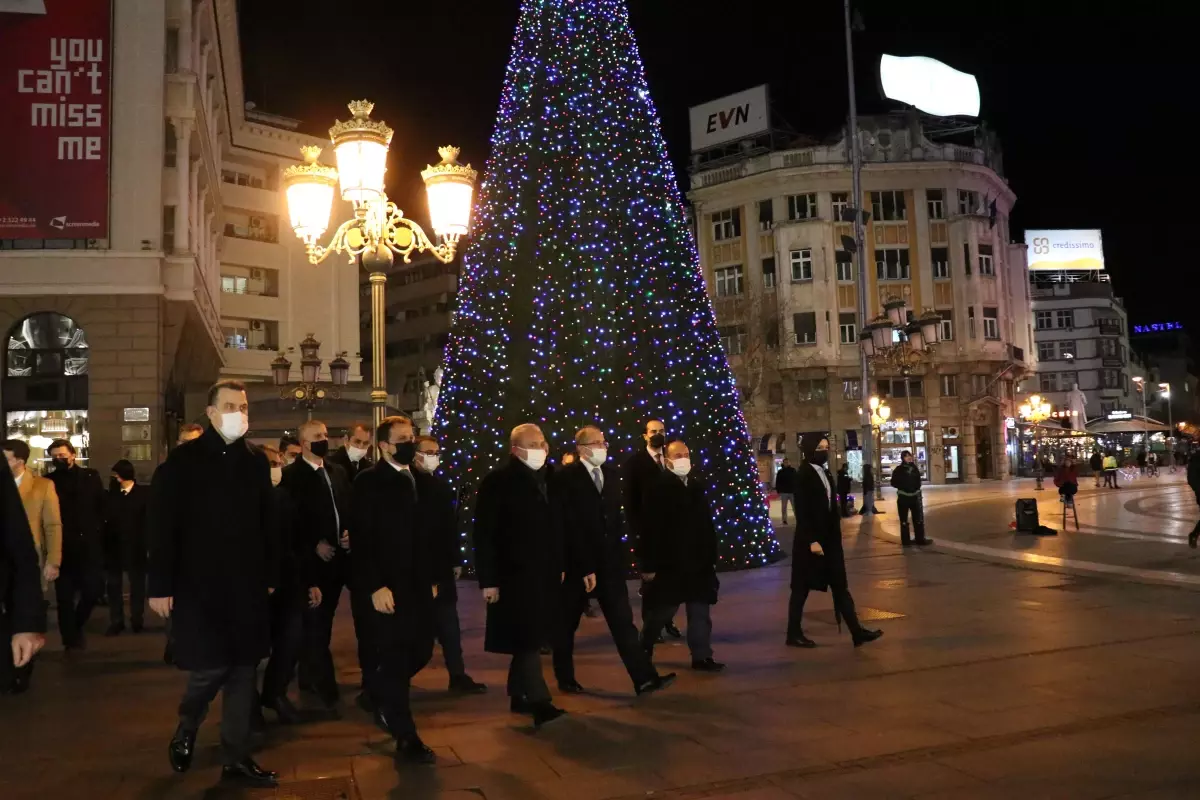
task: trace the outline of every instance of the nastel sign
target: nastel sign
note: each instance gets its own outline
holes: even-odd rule
[[[111,0],[46,0],[42,3],[0,3],[0,129],[4,133],[6,169],[0,184],[0,238],[65,239],[104,238],[108,236],[111,39]],[[14,7],[29,9],[28,13],[13,12]]]

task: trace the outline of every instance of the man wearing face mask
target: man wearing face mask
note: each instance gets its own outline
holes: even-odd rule
[[[143,630],[147,583],[146,562],[148,549],[147,530],[147,510],[149,490],[136,484],[133,464],[123,459],[113,464],[105,531],[105,554],[110,621],[106,636],[116,636],[125,630],[123,599],[123,581],[127,574],[130,588],[130,619],[135,635]]]
[[[62,526],[62,562],[59,576],[55,583],[58,623],[64,646],[69,651],[82,650],[85,646],[84,627],[104,590],[103,559],[103,532],[106,508],[105,490],[97,471],[77,465],[75,446],[66,439],[52,441],[48,451],[53,463],[53,471],[48,477],[54,484],[59,501]]]
[[[299,439],[295,436],[286,434],[279,439],[279,449],[283,463],[283,468],[289,466],[299,459],[303,451]]]
[[[511,655],[507,686],[512,713],[531,715],[536,728],[559,719],[565,712],[554,705],[542,673],[540,649],[549,644],[558,621],[565,561],[561,508],[548,483],[548,470],[545,465],[548,447],[540,427],[529,423],[516,426],[510,436],[510,459],[487,475],[480,483],[476,500],[474,537],[476,570],[487,607],[485,651]]]
[[[410,679],[431,660],[433,643],[433,603],[437,593],[438,576],[419,506],[423,486],[410,467],[414,459],[413,426],[409,417],[396,416],[385,418],[375,432],[383,460],[361,473],[355,481],[353,573],[354,589],[371,598],[373,611],[371,616],[375,663],[365,676],[367,693],[376,709],[376,720],[396,741],[396,759],[430,765],[436,761],[433,751],[419,739],[409,702]]]
[[[450,484],[436,473],[440,464],[440,446],[433,436],[422,435],[415,438],[416,453],[413,463],[422,520],[426,528],[424,532],[430,545],[438,582],[438,592],[434,604],[433,618],[435,639],[440,643],[449,678],[449,690],[460,694],[482,694],[488,689],[484,684],[475,681],[466,673],[461,641],[461,629],[457,609],[457,579],[461,577],[464,561],[457,525],[456,495]]]
[[[356,423],[347,430],[344,444],[327,457],[328,462],[335,463],[343,469],[351,483],[356,479],[358,474],[372,465],[371,450],[371,427],[363,423]]]
[[[910,513],[916,534],[915,545],[926,546],[933,542],[926,537],[923,513],[923,501],[921,492],[922,482],[921,472],[910,451],[906,450],[902,453],[902,463],[894,469],[891,478],[891,486],[897,490],[897,510],[900,520],[902,546],[908,547],[914,544],[910,531],[909,518]]]
[[[628,523],[636,541],[646,535],[642,511],[647,488],[656,483],[666,469],[664,450],[666,443],[666,431],[664,423],[660,420],[651,417],[645,424],[643,436],[645,447],[636,451],[625,463],[623,473],[624,508]],[[672,619],[667,621],[663,629],[671,638],[680,639],[682,634]],[[643,630],[646,625],[646,603],[642,603]],[[644,597],[646,587],[644,582],[641,591]],[[661,635],[657,641],[662,641]]]
[[[204,431],[203,427],[194,423],[186,423],[179,426],[176,445],[181,446],[186,443],[198,439]],[[172,630],[172,621],[169,616],[165,621],[165,634],[167,641],[164,651],[163,660],[168,665],[174,665],[174,656],[173,652],[174,644]],[[161,467],[161,463],[156,469],[151,481],[152,487],[158,471]]]
[[[650,655],[663,625],[684,605],[687,617],[687,639],[694,670],[710,673],[723,672],[725,665],[714,660],[711,644],[711,606],[717,603],[719,584],[716,573],[717,538],[703,484],[692,472],[689,448],[684,442],[675,439],[664,450],[666,469],[646,491],[641,512],[647,535],[639,541],[638,553],[639,567],[646,584],[644,598],[646,623],[642,633],[642,644]]]
[[[340,697],[330,645],[335,615],[347,576],[349,540],[348,530],[352,511],[349,482],[340,466],[328,462],[329,445],[326,424],[317,420],[310,420],[302,425],[298,433],[303,455],[289,466],[284,467],[281,486],[291,499],[294,514],[292,518],[293,538],[299,549],[307,551],[301,568],[314,577],[323,602],[305,613],[303,653],[300,666],[300,687],[314,691],[329,708],[335,706]]]
[[[189,672],[188,685],[179,707],[179,724],[168,748],[169,763],[177,773],[190,769],[198,730],[217,691],[223,692],[221,738],[224,753],[222,779],[250,787],[275,786],[278,775],[262,769],[250,756],[250,731],[257,695],[255,683],[257,663],[268,655],[270,640],[270,596],[278,582],[279,565],[276,505],[267,458],[243,439],[248,429],[248,403],[244,384],[226,379],[209,389],[206,413],[210,424],[200,438],[174,450],[155,474],[150,501],[150,606],[161,617],[173,617],[174,655],[178,667]]]
[[[840,528],[841,520],[834,483],[827,469],[829,450],[828,438],[818,435],[806,434],[800,445],[806,461],[799,466],[796,484],[797,517],[792,552],[793,557],[786,646],[811,649],[817,645],[802,632],[802,614],[809,590],[831,591],[838,626],[845,619],[855,647],[879,638],[883,632],[864,628],[859,622],[849,589]]]
[[[625,580],[628,548],[623,539],[624,529],[618,471],[608,463],[608,448],[603,432],[596,426],[585,426],[576,433],[575,440],[579,460],[556,475],[555,486],[563,512],[564,529],[567,533],[567,578],[563,584],[561,607],[563,616],[556,632],[553,649],[554,670],[560,691],[568,693],[584,693],[584,688],[576,681],[573,657],[574,639],[590,593],[595,593],[620,656],[638,695],[648,694],[667,687],[675,680],[675,673],[660,677],[640,643],[634,622]]]

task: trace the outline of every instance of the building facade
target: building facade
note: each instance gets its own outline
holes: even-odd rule
[[[1014,385],[1032,365],[1027,267],[1023,245],[1009,244],[1008,220],[1015,196],[1000,173],[998,149],[984,136],[973,146],[931,141],[914,115],[861,121],[864,160],[861,206],[872,213],[865,230],[869,323],[890,297],[904,299],[913,314],[930,307],[940,313],[942,341],[906,382],[900,374],[873,368],[871,392],[888,401],[893,417],[879,433],[885,477],[904,449],[912,449],[927,479],[935,483],[1005,478],[1015,466],[1016,438],[1007,423],[1017,413]],[[853,227],[841,215],[851,203],[849,152],[845,135],[833,143],[774,151],[704,166],[692,174],[690,197],[697,223],[700,257],[727,355],[740,389],[764,480],[769,480],[782,454],[797,454],[799,437],[808,432],[830,433],[837,451],[859,447],[861,398],[857,269],[837,256]]]
[[[39,458],[52,438],[71,437],[86,462],[103,471],[118,458],[129,458],[144,477],[150,473],[183,421],[202,419],[206,387],[223,375],[252,382],[251,430],[293,427],[304,413],[281,401],[270,381],[270,363],[278,349],[296,345],[309,332],[321,340],[324,359],[343,350],[352,364],[351,382],[360,384],[357,274],[352,266],[332,259],[317,268],[307,263],[301,243],[292,235],[280,183],[281,169],[298,161],[300,145],[326,143],[296,132],[292,121],[249,112],[243,99],[236,0],[113,0],[112,23],[110,148],[109,235],[104,239],[12,239],[0,241],[0,328],[7,332],[4,376],[0,396],[9,436],[29,439]],[[346,418],[362,414],[356,407],[344,410]]]

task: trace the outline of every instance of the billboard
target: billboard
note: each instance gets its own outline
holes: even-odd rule
[[[1101,231],[1097,229],[1078,229],[1074,230],[1026,230],[1025,235],[1030,271],[1067,270],[1104,270],[1104,264]]]
[[[911,105],[933,116],[978,116],[980,109],[980,94],[977,81],[973,75],[956,70],[935,59],[922,56],[900,57],[883,54],[880,63],[880,76],[883,93],[887,98]]]
[[[769,114],[766,85],[762,85],[694,107],[689,110],[692,153],[721,144],[754,136],[769,131]]]
[[[0,185],[0,238],[57,239],[108,238],[108,223],[110,146],[111,0],[46,0],[40,3],[0,2],[0,119],[6,166]]]

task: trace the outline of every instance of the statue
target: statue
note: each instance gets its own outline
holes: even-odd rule
[[[422,409],[426,424],[431,426],[435,417],[440,391],[440,384],[444,373],[440,366],[433,372],[433,382],[425,380],[422,395]]]
[[[1087,402],[1085,394],[1080,389],[1078,383],[1074,383],[1072,389],[1069,393],[1067,399],[1067,405],[1070,412],[1070,416],[1068,421],[1071,428],[1081,430],[1085,427],[1087,420],[1086,408]]]

